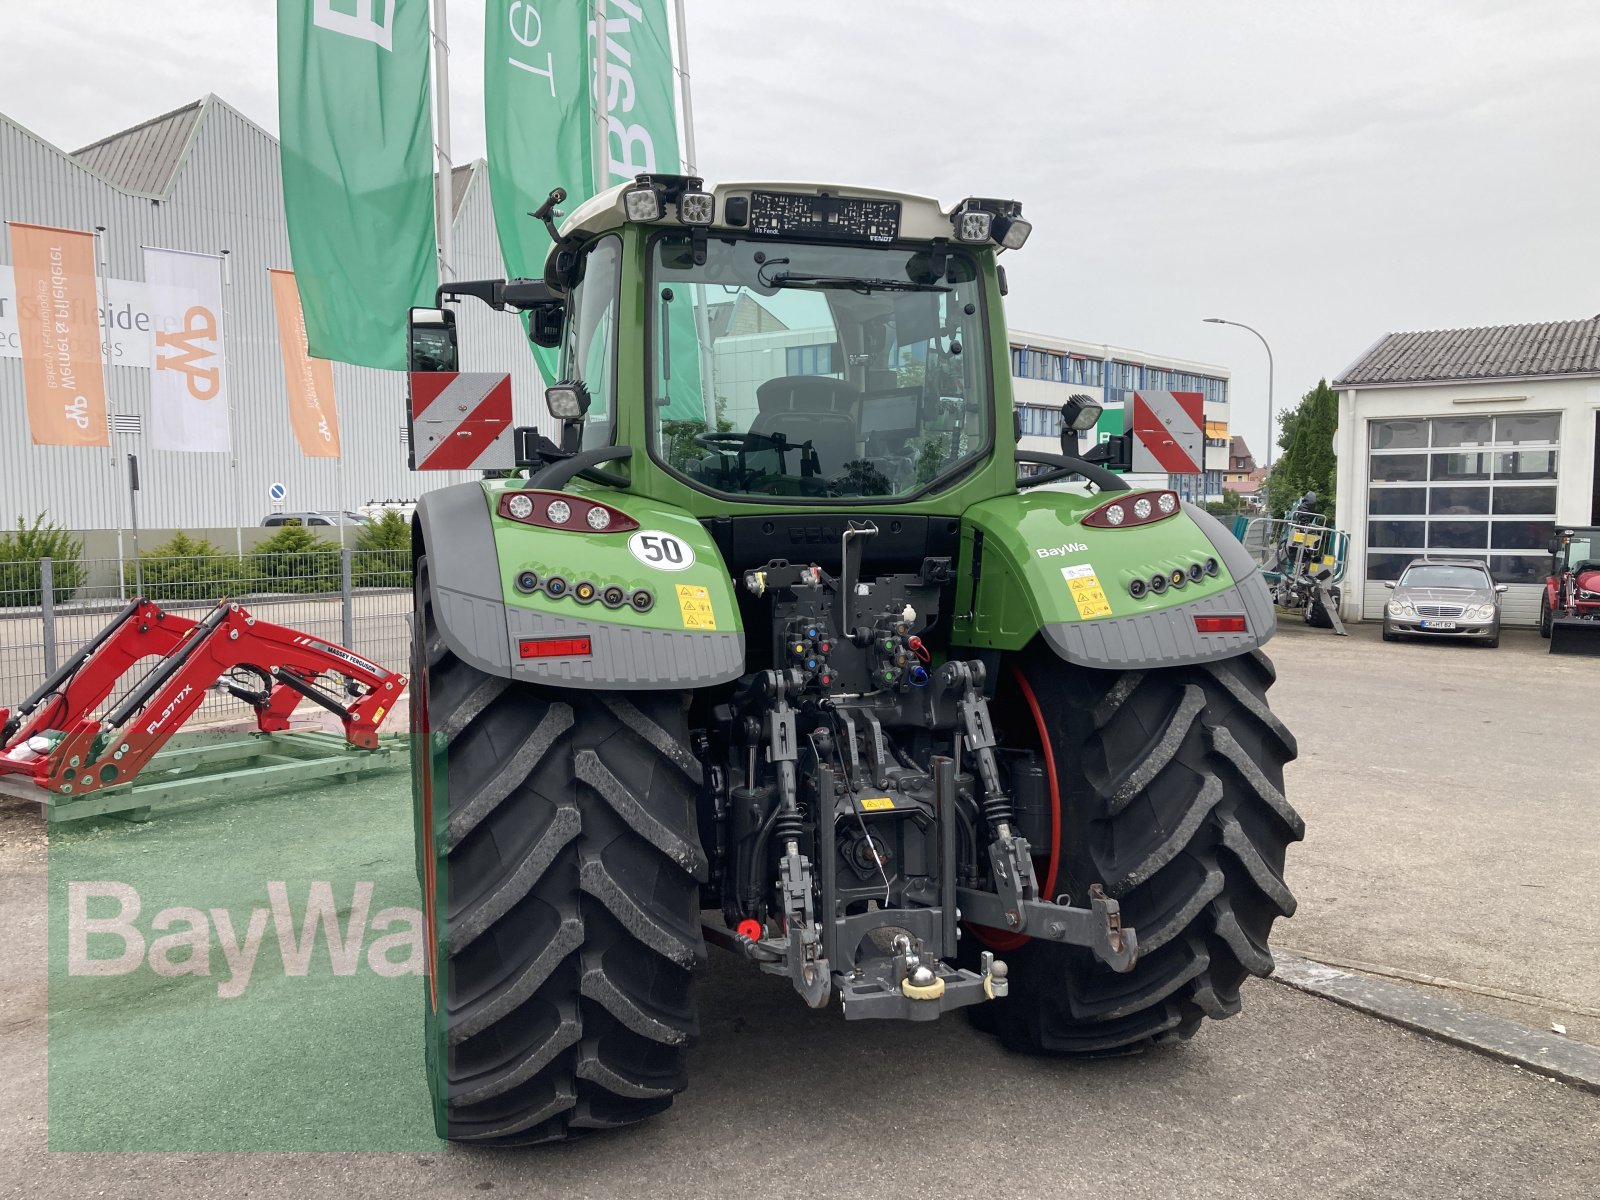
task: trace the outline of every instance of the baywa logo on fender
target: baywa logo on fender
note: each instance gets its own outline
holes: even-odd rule
[[[156,333],[156,369],[181,371],[185,376],[189,393],[194,399],[204,401],[216,398],[220,390],[221,378],[220,364],[206,366],[200,365],[204,360],[217,358],[221,349],[216,315],[204,306],[192,306],[185,314],[183,327],[177,331]],[[159,353],[163,349],[175,351],[173,355],[163,356]]]

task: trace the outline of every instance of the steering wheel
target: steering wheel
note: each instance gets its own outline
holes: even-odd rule
[[[762,437],[766,435],[753,435],[747,432],[733,431],[706,431],[693,436],[692,442],[704,448],[719,452],[741,452],[752,448],[750,444],[752,437]]]

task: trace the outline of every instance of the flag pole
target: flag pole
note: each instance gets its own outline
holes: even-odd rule
[[[677,62],[675,66],[681,100],[683,135],[683,158],[684,174],[698,176],[690,77],[684,0],[674,0],[677,52]],[[696,284],[691,287],[690,304],[694,315],[701,380],[701,401],[707,430],[716,432],[718,417],[715,400],[714,361],[703,285]]]
[[[244,503],[236,438],[236,409],[234,403],[232,386],[228,390],[227,404],[229,428],[229,450],[234,496],[236,540],[236,553],[242,562],[243,554],[242,540],[243,510]],[[225,365],[227,360],[227,335],[231,306],[231,268],[230,249],[220,251],[224,284],[221,328],[219,332],[219,358]]]
[[[697,175],[697,159],[693,115],[684,0],[674,0],[678,57],[677,75],[679,79],[683,117],[685,173],[691,176]]]
[[[595,89],[592,101],[596,130],[593,153],[596,194],[605,190],[609,183],[608,49],[608,34],[606,16],[606,0],[594,0],[594,23],[596,34],[596,43],[594,73]]]
[[[449,87],[449,53],[446,18],[446,0],[434,0],[433,8],[434,24],[433,37],[435,97],[435,140],[438,176],[435,192],[436,200],[436,230],[439,264],[439,277],[442,282],[456,277],[453,230],[454,194],[452,177]]]

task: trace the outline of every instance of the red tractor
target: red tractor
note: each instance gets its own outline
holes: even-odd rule
[[[1552,566],[1541,602],[1540,633],[1550,640],[1550,653],[1600,654],[1600,528],[1561,528],[1551,540]]]

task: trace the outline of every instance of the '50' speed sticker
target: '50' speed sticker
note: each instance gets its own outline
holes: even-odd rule
[[[628,549],[636,559],[647,566],[664,571],[682,571],[693,565],[695,561],[694,551],[689,544],[672,534],[656,530],[641,530],[629,536]]]

